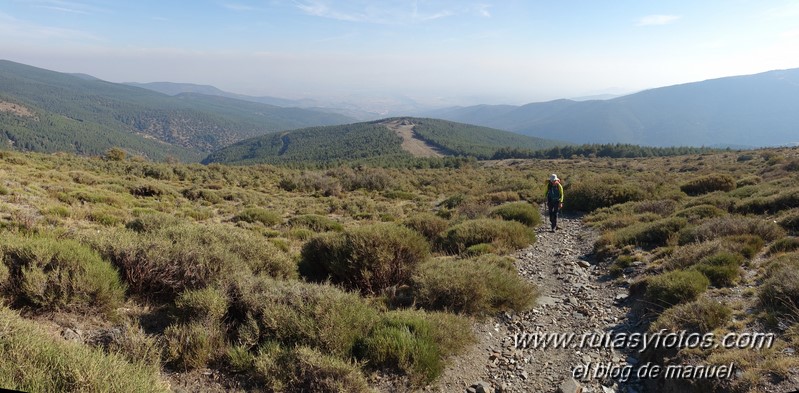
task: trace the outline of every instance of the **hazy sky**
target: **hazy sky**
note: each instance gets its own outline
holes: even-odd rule
[[[146,0],[124,1],[98,0],[0,0],[0,58],[64,72],[81,72],[114,82],[170,81],[209,84],[238,93],[296,98],[322,96],[373,95],[402,95],[426,102],[515,104],[612,92],[624,92],[720,77],[799,67],[799,1],[737,0],[623,0],[459,1],[205,0]]]

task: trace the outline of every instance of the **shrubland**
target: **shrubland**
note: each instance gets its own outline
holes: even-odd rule
[[[529,310],[539,290],[517,274],[511,255],[535,242],[546,178],[554,171],[564,180],[566,212],[579,212],[601,234],[594,248],[599,265],[607,266],[617,284],[629,288],[644,328],[706,332],[753,331],[776,332],[781,349],[799,343],[799,292],[796,288],[799,178],[790,165],[799,155],[795,149],[744,152],[716,151],[690,155],[637,158],[598,158],[570,154],[571,159],[478,161],[462,158],[360,162],[350,165],[238,166],[159,163],[123,156],[89,158],[63,154],[0,152],[0,291],[2,301],[0,352],[25,364],[32,379],[0,367],[2,386],[33,390],[115,390],[115,384],[159,390],[197,370],[211,369],[231,386],[267,391],[369,391],[373,375],[391,374],[404,380],[408,389],[433,382],[451,359],[472,343],[471,324],[500,313]],[[755,352],[747,350],[649,354],[655,362],[674,356],[684,361],[716,363],[740,358],[741,375],[720,388],[759,391],[793,364],[785,351]],[[41,329],[76,329],[92,334],[117,329],[121,332],[108,339],[68,342]],[[82,376],[78,387],[72,366],[110,371]],[[46,373],[52,367],[67,367],[57,373]]]

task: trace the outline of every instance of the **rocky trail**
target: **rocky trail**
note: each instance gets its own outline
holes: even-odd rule
[[[575,345],[565,349],[523,347],[515,342],[516,335],[552,333],[597,334],[594,338],[613,332],[629,332],[636,328],[627,324],[626,315],[630,311],[627,302],[627,289],[616,285],[607,275],[606,269],[597,265],[590,255],[597,233],[583,223],[579,217],[561,216],[557,233],[550,233],[548,221],[537,229],[537,243],[516,253],[517,267],[521,275],[537,285],[540,291],[540,296],[534,308],[527,312],[515,314],[507,313],[474,327],[478,343],[467,353],[451,361],[450,365],[435,385],[426,387],[423,391],[454,392],[547,392],[582,393],[643,392],[645,388],[635,380],[635,356],[605,347],[597,348]],[[587,367],[587,377],[573,379],[573,370],[582,366]],[[604,371],[609,365],[617,374],[610,377]],[[624,377],[623,369],[632,370],[628,378]]]

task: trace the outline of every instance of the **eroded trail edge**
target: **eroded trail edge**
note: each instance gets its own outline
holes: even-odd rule
[[[478,343],[467,353],[452,360],[440,379],[424,390],[447,392],[496,392],[556,392],[575,393],[579,391],[608,393],[613,392],[642,391],[641,387],[629,382],[620,384],[618,380],[602,374],[602,366],[626,367],[637,362],[635,358],[613,349],[572,346],[568,348],[545,348],[521,347],[516,340],[517,335],[540,333],[552,334],[559,333],[580,335],[593,333],[602,334],[629,330],[626,319],[629,309],[626,305],[627,289],[614,284],[608,277],[606,270],[591,260],[592,247],[598,235],[596,231],[586,226],[579,217],[561,217],[557,233],[549,233],[548,222],[537,228],[537,243],[516,253],[516,266],[521,276],[538,285],[541,295],[533,309],[522,313],[506,313],[489,321],[475,326]],[[573,370],[581,365],[590,367],[588,377],[572,379]],[[599,373],[592,375],[599,368]]]

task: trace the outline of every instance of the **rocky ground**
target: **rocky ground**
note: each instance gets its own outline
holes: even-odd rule
[[[643,392],[643,387],[635,379],[637,359],[634,352],[629,354],[606,348],[586,348],[550,349],[517,348],[513,340],[517,334],[532,333],[591,333],[628,332],[634,330],[634,326],[627,325],[627,289],[616,284],[590,256],[597,233],[583,224],[579,217],[561,217],[558,232],[550,233],[548,221],[537,230],[538,242],[515,255],[519,273],[538,286],[541,294],[533,310],[517,314],[505,314],[475,327],[478,344],[467,353],[453,360],[449,367],[435,385],[426,387],[424,391],[459,392],[553,392],[576,393]],[[573,372],[581,366],[589,368],[587,377],[573,378]],[[609,367],[617,373],[613,379],[603,371]],[[628,381],[624,382],[624,368],[632,371]]]

